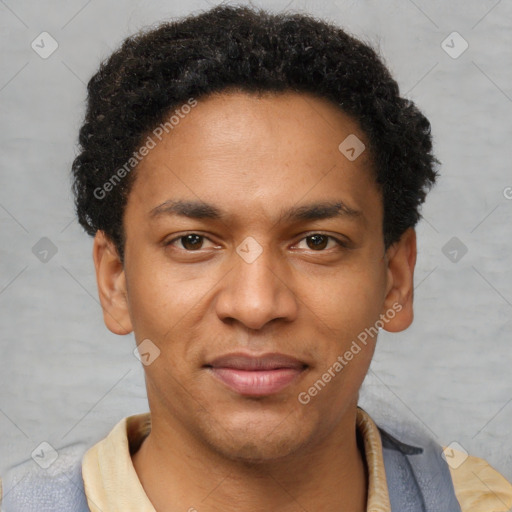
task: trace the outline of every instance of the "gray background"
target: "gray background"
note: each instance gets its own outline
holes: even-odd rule
[[[418,226],[419,252],[416,274],[416,318],[412,327],[401,334],[382,333],[360,402],[377,415],[391,411],[428,429],[443,445],[456,441],[472,454],[485,458],[512,481],[512,380],[511,375],[512,347],[512,199],[512,140],[512,3],[508,1],[347,1],[267,0],[253,3],[277,11],[285,9],[307,12],[334,21],[378,48],[401,86],[402,93],[414,100],[431,120],[437,155],[442,162],[442,178],[431,194],[423,211],[425,217]],[[142,368],[133,353],[134,336],[118,337],[105,328],[98,302],[91,251],[92,243],[74,220],[69,175],[84,107],[85,84],[102,60],[129,34],[159,21],[210,8],[214,1],[19,1],[0,1],[1,74],[0,79],[1,136],[0,143],[0,306],[2,326],[0,337],[0,471],[26,458],[44,440],[58,448],[79,439],[91,443],[101,438],[124,416],[148,410]],[[60,46],[48,59],[42,59],[30,46],[43,30],[51,34]],[[440,45],[452,31],[458,31],[470,46],[459,58],[451,58]],[[58,252],[43,263],[32,250],[42,237],[50,238]],[[461,42],[448,40],[456,52]]]

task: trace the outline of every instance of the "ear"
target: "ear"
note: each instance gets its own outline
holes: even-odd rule
[[[103,231],[97,231],[94,241],[93,248],[93,257],[95,266],[97,283],[100,301],[103,311],[104,322],[109,330],[116,334],[122,335],[129,334],[133,329],[129,313],[124,266],[112,241],[107,237]]]
[[[390,246],[386,252],[385,258],[387,262],[387,289],[382,314],[386,316],[387,320],[384,324],[383,328],[388,331],[393,332],[403,331],[410,326],[413,320],[413,299],[414,285],[413,280],[417,254],[416,235],[414,228],[409,228],[402,235],[400,240]],[[389,315],[391,311],[394,311],[394,316]]]

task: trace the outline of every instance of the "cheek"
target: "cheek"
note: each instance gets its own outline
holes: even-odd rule
[[[158,272],[142,272],[138,271],[127,278],[129,297],[130,314],[134,328],[135,333],[139,342],[143,338],[148,338],[152,339],[160,337],[164,322],[170,324],[174,315],[173,310],[174,306],[172,302],[171,283],[167,282],[161,278]]]
[[[158,338],[166,335],[175,326],[179,327],[181,321],[193,311],[194,306],[198,306],[208,289],[204,279],[190,281],[183,272],[178,272],[160,258],[142,256],[137,260],[132,260],[131,266],[127,271],[127,284],[130,313],[136,335],[148,337],[153,336]]]
[[[379,317],[384,298],[384,271],[380,268],[365,266],[360,268],[353,267],[336,270],[320,279],[316,278],[310,279],[304,284],[303,293],[304,301],[315,314],[333,333],[337,333],[344,337],[348,335],[356,336],[362,330],[375,322]]]
[[[313,407],[317,408],[326,423],[339,421],[345,406],[358,392],[370,365],[374,351],[376,339],[374,327],[382,307],[381,292],[373,277],[367,275],[365,279],[361,276],[355,276],[353,280],[348,278],[332,279],[329,286],[324,287],[324,293],[315,294],[316,308],[312,317],[316,324],[315,355],[318,363],[301,388],[302,400],[310,400]]]

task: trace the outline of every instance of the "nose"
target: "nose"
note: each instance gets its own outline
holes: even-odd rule
[[[284,262],[279,262],[278,257],[265,249],[255,261],[249,262],[245,260],[237,254],[233,255],[234,262],[232,270],[228,273],[223,281],[223,287],[218,294],[216,304],[216,311],[219,318],[224,321],[238,321],[246,327],[255,330],[260,329],[273,320],[280,319],[290,322],[296,318],[298,306],[291,275]]]

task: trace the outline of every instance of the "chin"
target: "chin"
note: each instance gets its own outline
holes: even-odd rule
[[[250,464],[262,464],[279,461],[302,451],[303,446],[308,444],[308,440],[313,436],[313,432],[309,432],[306,423],[294,420],[294,414],[287,415],[270,418],[238,418],[228,423],[219,419],[215,420],[215,429],[209,430],[208,434],[205,439],[210,448],[225,458]]]
[[[297,439],[292,437],[283,437],[269,440],[268,436],[264,437],[255,436],[248,441],[245,435],[239,439],[231,439],[228,443],[224,443],[213,447],[217,452],[225,458],[240,462],[244,462],[250,465],[261,465],[281,461],[300,451],[302,444],[297,442]]]

